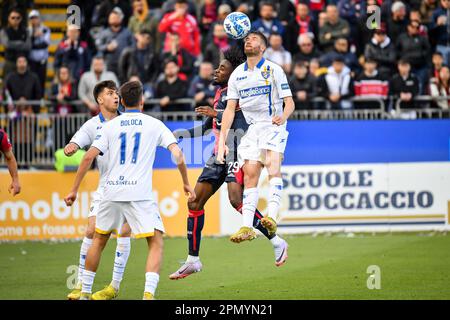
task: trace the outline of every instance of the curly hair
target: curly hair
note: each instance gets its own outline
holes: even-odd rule
[[[231,63],[233,70],[238,66],[246,61],[246,57],[243,51],[243,48],[238,46],[231,46],[229,49],[223,52],[224,58],[225,59]]]

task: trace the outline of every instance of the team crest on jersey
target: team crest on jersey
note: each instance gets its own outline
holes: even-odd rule
[[[266,70],[266,68],[265,67],[263,71],[261,71],[261,74],[264,79],[268,79],[270,75],[270,71],[271,72],[269,65]]]

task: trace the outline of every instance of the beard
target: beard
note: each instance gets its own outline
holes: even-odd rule
[[[247,57],[249,57],[258,56],[259,54],[259,50],[255,48],[248,48],[248,49],[244,47],[244,52]]]

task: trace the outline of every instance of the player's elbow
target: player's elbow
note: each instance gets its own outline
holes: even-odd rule
[[[182,151],[178,146],[174,146],[171,151],[176,164],[178,165],[186,163],[185,162],[184,155]]]

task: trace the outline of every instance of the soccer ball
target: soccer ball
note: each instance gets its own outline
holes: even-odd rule
[[[233,12],[228,14],[224,21],[223,25],[226,32],[228,36],[234,39],[242,39],[247,35],[251,28],[251,24],[250,20],[246,14],[239,12]]]

